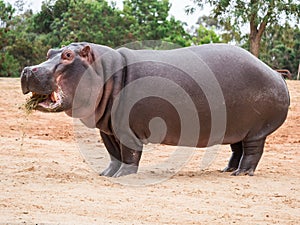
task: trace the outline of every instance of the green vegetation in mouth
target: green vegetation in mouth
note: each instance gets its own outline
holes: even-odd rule
[[[31,98],[30,96],[29,100],[28,98],[25,104],[25,110],[28,114],[30,113],[37,108],[38,104],[42,102],[48,98],[49,96],[50,95],[45,95],[33,94]]]

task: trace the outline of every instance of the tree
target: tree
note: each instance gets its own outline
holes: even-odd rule
[[[41,40],[40,36],[30,31],[31,19],[33,15],[32,11],[27,11],[21,14],[14,15],[15,9],[9,4],[4,8],[0,0],[1,18],[0,37],[0,76],[11,77],[15,77],[19,76],[21,71],[25,66],[37,64],[41,62],[45,58],[45,54],[50,47],[44,44]],[[22,6],[22,1],[18,1],[18,7]],[[19,7],[19,13],[21,10]]]
[[[183,29],[183,23],[177,20],[173,17],[169,18],[169,13],[170,5],[168,0],[153,0],[145,2],[138,0],[125,0],[123,10],[119,10],[113,4],[109,5],[107,1],[101,0],[94,1],[86,0],[54,0],[44,2],[41,11],[32,17],[32,32],[48,37],[42,40],[48,40],[48,44],[54,47],[58,47],[63,44],[67,44],[76,41],[84,41],[97,43],[114,47],[137,41],[148,40],[161,40],[171,42],[181,46],[187,46],[191,43],[189,34]]]
[[[9,44],[9,40],[7,37],[8,32],[9,34],[10,28],[10,23],[12,19],[13,15],[15,11],[13,7],[9,4],[6,5],[3,0],[0,0],[0,50],[3,50],[4,47]]]
[[[218,35],[216,33],[213,28],[207,29],[209,28],[206,28],[202,25],[200,25],[198,29],[197,29],[195,34],[193,37],[193,43],[197,45],[213,43],[221,43],[221,37]]]
[[[295,78],[298,70],[298,65],[300,61],[300,30],[297,26],[293,27],[286,23],[284,26],[277,24],[272,27],[268,28],[262,38],[261,45],[261,53],[260,55],[262,60],[275,69],[288,69],[293,75]]]
[[[171,5],[168,0],[151,0],[147,1],[137,0],[124,0],[124,6],[123,10],[124,16],[132,21],[132,25],[130,26],[130,30],[132,34],[135,39],[140,41],[149,40],[157,40],[168,41],[181,46],[186,46],[190,45],[190,35],[184,30],[182,22],[177,20],[172,16],[169,20],[168,18]]]
[[[15,6],[19,12],[23,12],[24,10],[25,3],[24,0],[16,0],[14,6],[15,4]]]
[[[9,4],[5,4],[3,0],[0,0],[0,76],[19,76],[22,69],[26,66],[39,64],[44,61],[46,53],[49,48],[54,48],[74,42],[86,41],[106,45],[114,48],[129,43],[142,40],[160,40],[174,43],[183,47],[191,44],[191,36],[183,29],[183,23],[169,16],[170,5],[168,0],[153,0],[146,2],[136,0],[128,1],[124,10],[117,9],[113,3],[109,4],[106,0],[52,0],[44,1],[40,12],[35,14],[30,10],[24,10],[24,0],[17,0],[17,11]],[[175,47],[161,41],[157,47],[166,49]]]
[[[10,38],[12,32],[10,27],[13,16],[14,11],[13,7],[9,4],[6,5],[3,0],[0,0],[0,76],[9,77],[18,75],[18,71],[19,65],[18,61],[8,52],[7,46],[8,46],[13,42]]]
[[[228,30],[230,29],[234,32],[240,32],[242,27],[246,24],[248,24],[250,29],[249,40],[250,46],[250,50],[255,56],[259,57],[259,51],[262,37],[265,31],[268,26],[272,26],[276,21],[289,20],[292,18],[299,23],[300,13],[300,4],[296,2],[299,0],[261,0],[263,1],[255,0],[236,0],[232,1],[228,0],[207,0],[203,1],[199,0],[193,0],[198,6],[203,7],[205,4],[209,4],[212,8],[212,15],[219,20],[222,25]],[[193,12],[193,7],[187,9],[187,12]]]
[[[125,16],[131,16],[134,21],[135,19],[135,24],[131,27],[133,32],[135,36],[137,36],[142,40],[157,40],[162,39],[167,31],[166,27],[167,21],[168,13],[170,9],[170,5],[168,0],[159,1],[157,0],[144,1],[140,0],[125,0],[124,3],[124,9],[123,9]]]
[[[72,1],[73,0],[51,0],[49,1],[43,1],[41,9],[41,11],[34,15],[33,14],[32,21],[32,31],[37,33],[40,34],[44,33],[49,33],[52,31],[51,26],[55,19],[61,19],[63,18],[63,14],[69,7]]]
[[[132,35],[130,33],[129,28],[132,22],[127,18],[121,16],[122,11],[116,9],[114,5],[109,5],[106,1],[100,0],[96,1],[84,0],[58,0],[54,2],[50,1],[43,4],[41,12],[33,16],[33,31],[46,36],[50,45],[54,47],[59,47],[62,45],[66,45],[72,42],[78,42],[83,41],[96,43],[106,45],[112,47],[123,45],[126,41],[131,40]]]

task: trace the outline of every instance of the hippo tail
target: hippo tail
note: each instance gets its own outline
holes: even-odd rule
[[[286,80],[286,79],[290,79],[291,81],[292,77],[292,76],[289,70],[284,69],[282,70],[275,70],[276,72],[280,74],[285,86],[287,94],[288,100],[288,104],[290,107],[290,96],[287,83]]]

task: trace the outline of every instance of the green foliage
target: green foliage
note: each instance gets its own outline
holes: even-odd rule
[[[172,17],[168,20],[170,5],[168,0],[153,0],[145,2],[136,0],[128,0],[124,1],[124,10],[117,10],[114,5],[109,5],[107,1],[71,0],[58,0],[53,4],[52,2],[43,4],[41,12],[33,16],[32,31],[41,34],[46,34],[49,40],[48,44],[52,46],[58,47],[63,44],[65,45],[75,41],[84,41],[97,43],[113,47],[121,46],[127,43],[142,40],[161,40],[175,42],[182,46],[186,46],[190,44],[189,40],[190,36],[185,31],[181,22],[176,20]]]
[[[171,6],[168,0],[151,0],[147,1],[137,0],[124,0],[124,7],[123,12],[125,17],[130,19],[131,23],[130,28],[130,32],[133,36],[134,39],[139,41],[146,40],[160,40],[170,42],[176,44],[180,46],[189,46],[191,43],[191,38],[189,34],[183,28],[184,25],[181,21],[175,20],[174,16],[168,19],[169,11]]]
[[[11,43],[8,37],[8,36],[10,32],[10,25],[14,11],[13,7],[10,4],[6,5],[3,0],[0,0],[0,51],[4,51],[4,48]]]
[[[288,19],[297,16],[291,21],[298,22],[300,7],[293,0],[288,0],[288,4],[283,4],[284,1],[243,1],[239,0],[231,1],[224,0],[214,1],[196,1],[201,7],[205,4],[211,4],[213,11],[213,16],[199,18],[199,28],[192,34],[187,33],[184,28],[185,24],[169,16],[170,4],[168,0],[151,0],[147,1],[137,0],[125,0],[123,10],[117,9],[113,3],[109,4],[106,0],[54,0],[44,1],[40,12],[34,14],[32,11],[24,11],[24,0],[18,0],[16,9],[0,0],[0,76],[18,76],[24,66],[39,64],[44,60],[48,49],[52,47],[60,47],[76,41],[86,41],[105,45],[115,48],[131,42],[130,48],[143,48],[166,49],[182,46],[196,45],[207,43],[227,42],[234,41],[241,44],[243,43],[245,48],[250,48],[251,42],[251,32],[245,37],[241,36],[240,28],[243,24],[251,23],[257,33],[265,22],[266,32],[263,32],[261,44],[261,58],[273,68],[288,69],[295,75],[300,59],[300,29],[287,24],[283,26],[275,22],[280,17]]]
[[[62,44],[66,45],[72,42],[78,42],[82,41],[98,43],[114,47],[124,44],[124,42],[128,40],[130,36],[128,31],[130,24],[128,20],[122,18],[119,10],[113,8],[105,1],[90,1],[79,0],[75,1],[69,1],[68,9],[61,12],[60,17],[55,18],[47,29],[51,30],[48,34],[51,40],[50,45],[58,47]],[[57,4],[61,1],[59,0],[55,3]]]
[[[6,5],[3,0],[0,0],[0,76],[8,77],[12,76],[16,76],[18,73],[18,69],[19,65],[17,60],[7,51],[7,46],[8,46],[13,42],[10,38],[12,32],[11,31],[10,27],[14,11],[15,11],[11,5],[10,4]]]
[[[292,74],[295,78],[298,71],[298,66],[300,62],[300,29],[296,26],[292,27],[287,23],[283,26],[277,24],[274,26],[267,29],[262,39],[261,52],[261,59],[271,66],[272,68],[277,69],[288,69]]]
[[[33,15],[31,11],[27,11],[20,15],[8,17],[11,18],[6,22],[6,26],[5,31],[0,37],[4,44],[1,48],[0,72],[0,76],[7,76],[14,77],[19,76],[21,71],[23,67],[30,65],[37,64],[45,59],[45,53],[48,49],[50,47],[41,42],[40,37],[36,34],[29,31],[30,23],[30,19]]]
[[[39,34],[45,33],[49,33],[52,31],[51,26],[51,25],[54,21],[55,20],[59,20],[63,19],[63,14],[69,7],[72,1],[73,0],[60,0],[54,1],[56,0],[52,0],[48,1],[44,1],[42,5],[41,10],[40,12],[32,16],[32,31]]]
[[[24,66],[38,64],[45,59],[46,51],[52,47],[56,48],[74,42],[79,42],[83,41],[96,43],[106,45],[114,48],[132,42],[144,40],[159,40],[160,45],[163,49],[166,45],[162,41],[174,42],[181,46],[186,46],[190,45],[190,37],[185,31],[181,22],[174,19],[174,17],[168,18],[170,6],[168,0],[153,0],[145,2],[135,0],[125,1],[124,10],[117,9],[114,4],[110,4],[104,0],[52,0],[43,2],[40,12],[33,14],[31,10],[21,13],[24,7],[24,0],[17,0],[18,15],[14,15],[15,10],[11,5],[7,4],[0,0],[0,11],[1,15],[0,19],[0,76],[18,76]]]
[[[298,0],[265,0],[261,1],[255,0],[236,0],[232,1],[226,0],[193,0],[199,7],[203,7],[205,4],[209,4],[212,8],[212,16],[218,19],[219,23],[228,31],[232,32],[232,37],[236,37],[236,33],[241,33],[241,28],[246,24],[250,24],[249,35],[250,51],[257,56],[259,55],[259,51],[261,39],[264,32],[267,27],[272,26],[279,21],[284,19],[289,22],[293,18],[298,24],[300,19],[300,6]],[[187,12],[193,12],[193,9],[189,8],[188,7]]]
[[[168,12],[170,8],[170,4],[169,4],[168,0],[159,1],[155,0],[146,1],[138,0],[124,0],[124,7],[123,11],[125,16],[131,18],[132,24],[130,28],[134,36],[138,37],[142,40],[157,40],[162,39],[167,31],[167,22]]]
[[[202,25],[200,25],[196,32],[196,34],[193,38],[193,43],[197,45],[213,43],[221,43],[221,37],[216,34],[213,28],[209,29],[206,28]]]
[[[1,52],[0,55],[0,77],[14,77],[19,76],[19,72],[18,70],[20,66],[17,60],[11,55],[7,52]]]
[[[7,29],[8,25],[8,21],[10,21],[15,10],[13,9],[12,5],[8,4],[6,5],[3,0],[0,0],[0,26],[1,28],[6,27]]]

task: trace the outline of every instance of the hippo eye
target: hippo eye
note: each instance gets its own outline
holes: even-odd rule
[[[71,60],[73,57],[73,55],[71,51],[67,51],[62,54],[62,58],[66,60]]]

